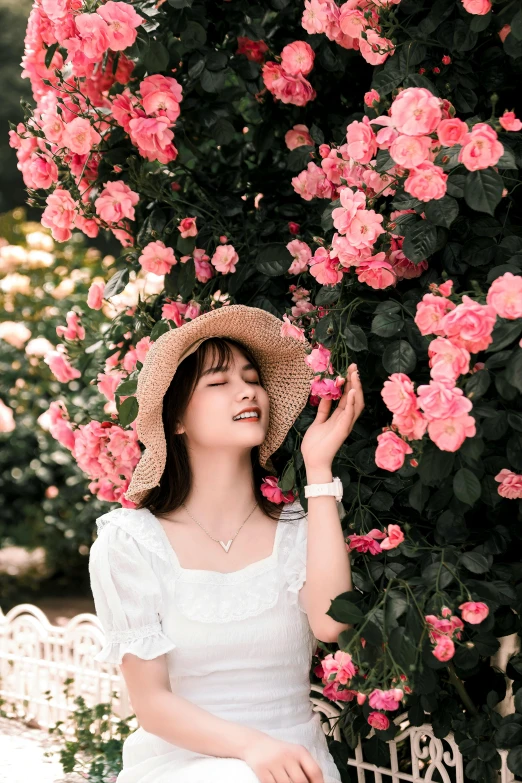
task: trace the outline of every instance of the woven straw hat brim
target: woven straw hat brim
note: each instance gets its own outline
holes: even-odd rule
[[[201,315],[177,328],[163,334],[156,340],[147,354],[138,378],[136,397],[139,405],[136,427],[137,434],[145,449],[135,469],[125,499],[137,503],[141,502],[152,488],[159,485],[166,463],[166,443],[162,417],[163,399],[180,362],[197,348],[204,339],[211,337],[229,337],[243,343],[253,354],[260,366],[262,383],[269,397],[270,409],[268,431],[259,451],[259,463],[265,468],[268,459],[283,442],[290,428],[306,404],[310,394],[310,385],[315,373],[304,361],[310,346],[309,342],[281,335],[282,321],[274,315],[259,308],[242,305],[228,305]]]

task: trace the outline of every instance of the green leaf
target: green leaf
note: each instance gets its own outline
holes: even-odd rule
[[[454,453],[442,451],[432,443],[427,443],[423,453],[417,470],[423,484],[430,486],[438,486],[452,471],[455,457]]]
[[[356,325],[348,324],[344,327],[343,333],[348,347],[354,351],[360,351],[367,350],[368,344],[366,336],[362,328]]]
[[[522,775],[522,744],[511,749],[508,754],[506,762],[509,770],[520,779]]]
[[[151,340],[155,341],[163,334],[170,330],[171,328],[169,324],[168,320],[159,320],[155,325],[152,330],[150,334]]]
[[[353,624],[360,623],[365,617],[365,615],[359,607],[351,601],[344,599],[341,597],[336,597],[332,602],[327,614],[340,623]]]
[[[117,408],[119,421],[122,427],[126,427],[136,419],[139,407],[137,398],[134,396],[128,396]]]
[[[453,486],[454,492],[457,498],[468,505],[472,505],[480,498],[481,492],[481,487],[479,481],[473,472],[466,468],[462,468],[454,475]]]
[[[519,319],[514,321],[497,318],[497,321],[492,333],[493,342],[486,348],[486,353],[491,353],[499,351],[509,345],[515,340],[517,339],[522,332],[522,323]]]
[[[436,250],[437,244],[437,231],[435,226],[426,220],[421,220],[412,226],[408,226],[405,232],[405,236],[402,249],[406,257],[413,263],[417,264],[427,259]]]
[[[503,186],[504,188],[502,177],[491,168],[472,171],[468,173],[465,186],[464,196],[465,200],[469,207],[477,211],[493,215],[496,208],[502,197]]]
[[[514,355],[509,360],[506,368],[505,377],[508,382],[522,393],[522,350],[514,351]]]
[[[371,326],[371,331],[381,337],[390,337],[396,334],[403,328],[404,320],[400,312],[379,313],[373,318]]]
[[[169,62],[169,53],[166,47],[159,41],[153,41],[147,52],[144,60],[144,64],[149,74],[159,73],[167,70]]]
[[[458,215],[459,211],[458,203],[453,197],[446,195],[443,198],[427,202],[425,209],[426,216],[433,224],[444,227],[449,228]]]
[[[224,87],[226,79],[226,71],[211,71],[205,68],[201,74],[200,81],[201,86],[204,91],[210,93],[216,93],[221,91]]]
[[[205,44],[207,37],[205,29],[197,22],[193,21],[189,21],[185,29],[180,35],[181,41],[186,50],[191,50],[199,48]]]
[[[55,42],[47,48],[44,61],[45,66],[48,70],[50,68],[53,57],[59,45],[59,42]]]
[[[127,284],[129,279],[129,268],[127,267],[116,272],[107,283],[104,289],[103,297],[107,299],[121,292]]]
[[[214,51],[216,50],[208,52],[206,56],[205,61],[205,67],[209,70],[213,71],[217,71],[221,70],[225,68],[228,62],[228,56],[226,52],[222,51]]]
[[[496,746],[503,749],[508,748],[513,748],[522,745],[522,726],[516,718],[520,718],[521,716],[515,714],[513,715],[508,715],[494,735],[494,741]]]
[[[276,276],[281,275],[287,272],[293,261],[293,257],[283,243],[271,243],[263,247],[260,247],[256,263],[257,269],[262,273],[269,276]]]
[[[489,563],[485,556],[476,552],[467,552],[462,555],[459,562],[465,568],[472,573],[477,574],[481,574],[487,572],[489,569]]]
[[[512,19],[510,24],[511,28],[511,34],[519,40],[522,40],[522,8],[515,15]]]
[[[466,396],[474,401],[474,402],[484,395],[490,386],[491,380],[490,374],[486,369],[475,372],[467,382],[465,386]]]
[[[224,118],[219,118],[212,128],[215,141],[219,145],[225,145],[230,143],[234,139],[236,132],[231,122]]]
[[[193,0],[168,0],[169,5],[177,9],[188,8],[192,7]]]
[[[135,394],[137,387],[137,379],[129,380],[127,379],[121,383],[117,388],[115,394],[120,396],[124,396],[131,395]]]
[[[390,374],[397,372],[408,373],[412,372],[415,368],[417,361],[415,353],[411,345],[404,340],[398,340],[391,343],[385,350],[382,357],[382,363],[386,371]]]
[[[504,151],[502,155],[498,161],[496,165],[500,168],[505,169],[511,169],[516,170],[518,167],[516,161],[515,154],[513,150],[504,144]]]

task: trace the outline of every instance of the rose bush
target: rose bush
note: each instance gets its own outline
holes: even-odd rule
[[[151,344],[162,334],[212,308],[238,302],[266,309],[281,318],[283,333],[312,343],[307,361],[315,372],[309,402],[273,459],[262,490],[276,501],[306,500],[300,443],[320,398],[340,399],[347,364],[356,359],[365,389],[366,410],[333,464],[344,485],[343,522],[356,588],[332,601],[331,616],[352,625],[313,667],[329,698],[347,702],[342,719],[343,739],[353,748],[361,737],[371,761],[387,763],[387,740],[397,732],[392,713],[403,707],[414,725],[430,720],[438,737],[454,731],[471,779],[486,781],[501,766],[497,748],[509,748],[508,767],[522,775],[521,713],[522,655],[513,655],[506,672],[515,692],[514,711],[502,718],[496,708],[506,695],[506,676],[489,664],[501,637],[520,631],[520,541],[522,466],[521,233],[520,169],[522,152],[516,87],[522,71],[522,12],[510,0],[367,0],[248,3],[160,0],[156,4],[67,0],[36,0],[28,25],[23,74],[31,80],[35,104],[10,134],[31,201],[44,209],[42,220],[59,242],[78,230],[92,238],[106,230],[123,245],[105,285],[92,284],[85,307],[95,310],[125,294],[131,275],[154,275],[159,287],[116,313],[109,330],[95,343],[72,317],[62,326],[77,348],[48,357],[49,367],[64,384],[75,374],[85,339],[98,370],[98,388],[115,406],[103,417],[70,418],[68,394],[51,406],[53,427],[88,476],[97,499],[131,505],[123,496],[140,453],[134,430],[136,377]],[[344,748],[331,744],[342,769]]]

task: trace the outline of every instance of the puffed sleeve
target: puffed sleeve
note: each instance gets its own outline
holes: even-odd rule
[[[304,514],[303,518],[294,523],[296,526],[289,555],[286,560],[284,568],[288,591],[290,592],[292,600],[298,605],[300,610],[306,613],[304,608],[299,601],[299,592],[303,586],[306,580],[307,546],[308,516]]]
[[[151,564],[151,556],[138,541],[117,525],[107,524],[100,531],[90,550],[89,561],[89,573],[96,612],[106,636],[105,645],[95,657],[94,661],[121,664],[124,653],[129,652],[145,660],[150,660],[177,647],[163,632],[160,618],[162,614],[162,598],[160,582]]]

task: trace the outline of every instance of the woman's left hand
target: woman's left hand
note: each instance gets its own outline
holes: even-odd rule
[[[347,375],[342,395],[335,410],[328,419],[332,400],[324,398],[320,400],[315,420],[308,428],[301,444],[301,450],[306,467],[331,465],[336,454],[352,430],[354,424],[364,408],[364,400],[362,386],[357,370],[356,364],[352,363],[348,368]]]

